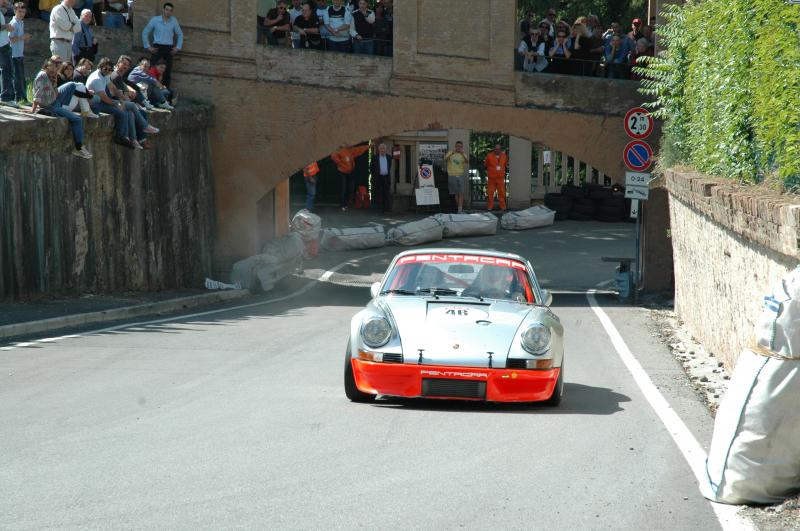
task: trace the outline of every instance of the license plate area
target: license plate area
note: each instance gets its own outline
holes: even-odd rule
[[[422,381],[422,396],[429,397],[446,397],[461,398],[486,399],[486,382],[477,380],[446,379],[440,378],[424,378]]]

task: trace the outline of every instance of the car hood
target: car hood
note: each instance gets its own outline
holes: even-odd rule
[[[422,363],[464,366],[485,367],[489,365],[489,352],[492,352],[492,366],[504,368],[507,355],[521,323],[530,312],[532,307],[517,302],[468,299],[427,298],[391,296],[384,298],[381,302],[392,316],[400,337],[405,363],[413,363],[419,359],[419,350],[422,349]]]

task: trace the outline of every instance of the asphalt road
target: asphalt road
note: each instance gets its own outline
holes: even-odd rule
[[[566,329],[566,383],[564,400],[559,408],[435,401],[380,401],[373,404],[350,404],[342,390],[343,357],[349,320],[369,298],[367,286],[397,249],[382,249],[375,258],[357,259],[374,253],[360,252],[327,283],[316,283],[302,295],[273,303],[156,323],[145,323],[0,351],[0,527],[7,529],[80,528],[458,529],[719,529],[712,507],[700,496],[691,470],[621,360],[583,293],[555,293],[554,306]],[[650,336],[646,312],[602,295],[597,298],[656,385],[703,445],[710,439],[711,419],[666,348]],[[540,274],[548,288],[581,288],[594,273],[595,255],[589,263],[538,257]],[[620,224],[587,239],[580,252],[602,252],[629,244],[630,226]],[[542,233],[507,234],[492,246],[519,250],[541,244]]]

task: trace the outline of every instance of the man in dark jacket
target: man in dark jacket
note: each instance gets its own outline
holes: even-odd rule
[[[370,171],[374,188],[373,201],[379,205],[383,212],[390,211],[391,189],[391,174],[392,158],[387,152],[387,148],[385,144],[381,143],[378,147],[378,153],[372,158]]]

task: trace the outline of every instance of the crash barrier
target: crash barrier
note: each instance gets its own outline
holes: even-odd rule
[[[305,209],[302,209],[295,214],[290,223],[291,231],[299,234],[304,244],[303,259],[309,259],[317,256],[319,248],[319,239],[321,231],[321,218],[317,215]]]
[[[554,225],[556,211],[541,205],[537,205],[524,210],[508,212],[502,216],[500,222],[502,227],[507,230],[521,230]]]
[[[755,328],[756,346],[742,352],[729,383],[728,390],[717,412],[711,446],[706,464],[708,481],[700,487],[704,496],[714,501],[731,504],[780,502],[800,490],[800,374],[800,266],[787,275],[770,296],[764,298],[764,308]]]
[[[327,228],[322,231],[321,245],[325,250],[334,251],[354,250],[375,248],[384,246],[386,242],[386,238],[383,225],[376,225],[367,227],[339,229],[335,228]]]
[[[466,213],[462,214],[437,214],[433,216],[439,223],[443,225],[443,237],[450,238],[463,236],[486,235],[492,235],[496,234],[498,220],[497,217],[490,213]]]
[[[302,266],[302,257],[305,246],[300,234],[293,232],[270,241],[263,248],[261,253],[235,263],[232,270],[231,279],[232,283],[239,283],[243,289],[258,290],[259,286],[264,291],[270,291],[277,281],[290,274]]]
[[[544,194],[544,205],[555,211],[555,220],[562,220],[569,219],[583,221],[594,220],[608,222],[617,222],[627,220],[630,209],[630,200],[625,199],[623,190],[615,191],[614,189],[594,184],[582,186],[568,185],[561,186],[561,192]]]
[[[390,229],[387,233],[387,242],[407,246],[411,246],[434,241],[438,241],[443,239],[444,226],[435,217],[431,216],[418,221],[406,223]]]

